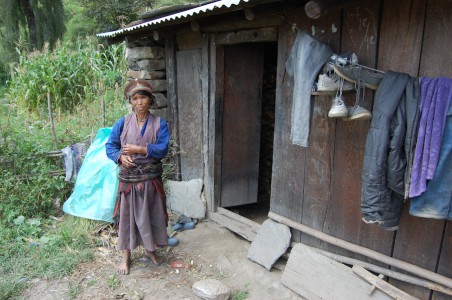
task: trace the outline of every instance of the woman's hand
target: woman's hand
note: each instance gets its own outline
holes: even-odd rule
[[[133,161],[131,156],[129,155],[121,154],[119,158],[120,162],[125,166],[128,168],[134,167],[135,165],[135,163]]]
[[[122,153],[127,154],[125,155],[140,154],[147,154],[147,148],[132,144],[125,144],[122,149]]]

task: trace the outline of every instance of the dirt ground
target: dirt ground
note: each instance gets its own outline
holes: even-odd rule
[[[200,280],[210,278],[217,279],[232,289],[232,294],[243,295],[247,292],[249,297],[243,299],[259,300],[268,299],[303,299],[281,284],[282,271],[274,268],[270,271],[246,258],[250,242],[212,221],[204,220],[197,224],[194,229],[180,232],[175,236],[180,242],[178,247],[159,249],[159,254],[164,255],[164,261],[161,266],[156,266],[144,258],[143,249],[132,251],[132,260],[131,273],[127,275],[118,275],[115,269],[121,257],[112,244],[98,247],[95,253],[95,260],[87,264],[80,265],[74,273],[67,277],[57,281],[37,280],[32,280],[25,294],[25,299],[156,299],[193,300],[200,299],[191,290],[192,284]],[[179,268],[174,264],[179,262]]]

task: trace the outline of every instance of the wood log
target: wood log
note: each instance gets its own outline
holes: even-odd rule
[[[316,19],[320,18],[321,15],[325,13],[326,10],[335,6],[339,3],[344,1],[334,0],[311,0],[313,1],[308,1],[305,5],[305,12],[308,17],[312,19]]]
[[[452,288],[452,279],[409,263],[388,256],[378,252],[343,240],[329,235],[300,223],[294,221],[286,217],[282,216],[270,211],[268,215],[270,218],[276,221],[315,237],[323,241],[342,248],[371,258],[392,266],[432,281],[443,285],[449,288]]]

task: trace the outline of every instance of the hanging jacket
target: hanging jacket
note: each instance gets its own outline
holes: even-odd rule
[[[386,230],[397,230],[403,207],[405,191],[409,182],[413,144],[415,140],[420,92],[418,79],[405,74],[388,71],[379,86],[375,96],[370,127],[366,141],[362,178],[361,210],[363,215],[363,221],[367,223],[376,223]]]

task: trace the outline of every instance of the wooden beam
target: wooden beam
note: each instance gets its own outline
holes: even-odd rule
[[[449,288],[452,288],[452,279],[448,278],[447,277],[406,262],[402,261],[367,248],[346,241],[329,235],[315,229],[314,229],[285,217],[269,211],[269,217],[274,220],[281,223],[315,237],[323,241],[342,248],[371,258],[392,266],[430,280],[441,284]]]
[[[395,299],[400,300],[418,300],[418,299],[391,285],[382,279],[374,275],[360,266],[356,265],[352,267],[353,272],[371,284]]]
[[[165,45],[165,51],[167,83],[168,85],[167,96],[169,112],[169,118],[168,122],[170,127],[170,131],[172,138],[178,146],[180,145],[179,136],[178,108],[177,94],[176,87],[176,61],[175,46],[175,42],[174,38],[166,40]],[[180,180],[180,155],[178,155],[174,158],[175,168],[175,180]]]
[[[277,29],[273,27],[266,28],[262,28],[258,29],[229,32],[218,34],[217,39],[217,44],[226,45],[242,43],[253,42],[270,42],[277,41]]]
[[[256,236],[256,232],[251,229],[248,225],[244,224],[237,220],[221,214],[209,211],[207,213],[208,218],[213,221],[221,225],[238,234],[249,241],[252,242]]]

